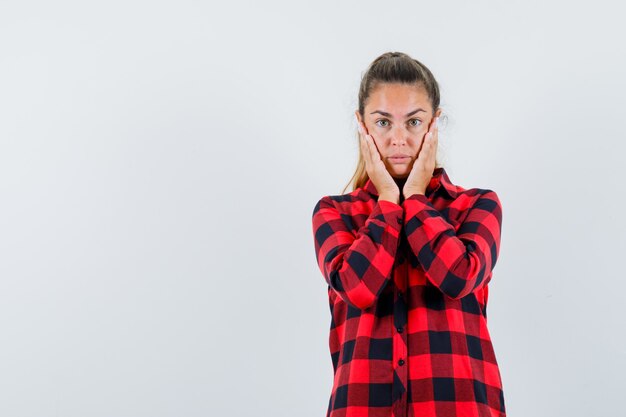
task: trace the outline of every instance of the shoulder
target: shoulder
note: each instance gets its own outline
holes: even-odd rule
[[[500,219],[502,215],[502,204],[499,195],[492,189],[475,187],[466,189],[457,185],[458,192],[455,199],[449,203],[449,208],[459,212],[465,212],[479,210],[485,211],[497,215]]]
[[[502,204],[497,192],[491,189],[483,188],[473,188],[461,191],[456,200],[460,201],[460,205],[470,212],[475,213],[476,216],[483,217],[487,219],[491,219],[496,218],[500,223],[502,219]]]
[[[472,188],[464,188],[460,186],[456,185],[457,193],[456,199],[471,200],[493,200],[499,203],[500,201],[498,194],[494,190],[487,188],[480,188],[476,187]]]
[[[364,202],[368,200],[368,196],[366,194],[361,188],[357,188],[357,189],[345,194],[330,195],[326,195],[320,198],[314,206],[313,213],[314,214],[322,209],[329,208],[338,209],[345,208],[353,203],[360,202]]]

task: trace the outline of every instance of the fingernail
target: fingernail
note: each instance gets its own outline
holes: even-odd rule
[[[435,120],[435,127],[437,127],[438,129],[439,125],[439,117],[436,117]]]

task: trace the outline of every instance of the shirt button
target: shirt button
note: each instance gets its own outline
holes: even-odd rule
[[[400,224],[402,224],[403,221],[402,218],[397,218],[397,222]]]
[[[398,327],[397,330],[400,334],[401,333],[403,332],[403,328],[402,327]]]
[[[402,359],[401,358],[398,362],[398,363],[400,366],[404,365],[405,361]]]

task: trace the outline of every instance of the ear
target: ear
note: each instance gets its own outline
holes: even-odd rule
[[[440,109],[439,107],[435,113],[434,117],[439,117],[441,115],[442,111],[441,107]]]

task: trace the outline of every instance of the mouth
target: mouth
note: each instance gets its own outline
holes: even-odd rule
[[[400,157],[390,157],[388,158],[391,163],[398,164],[402,164],[407,163],[410,161],[410,157],[408,156],[404,156]]]

